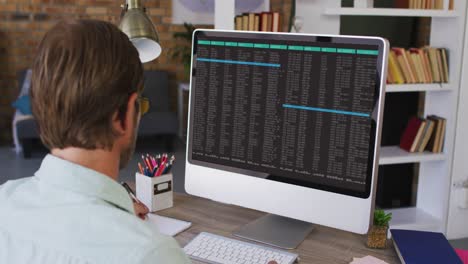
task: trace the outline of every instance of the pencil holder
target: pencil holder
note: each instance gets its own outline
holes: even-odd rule
[[[139,200],[148,207],[149,211],[153,212],[169,208],[173,206],[173,177],[172,173],[166,174],[156,177],[149,177],[139,173],[136,173],[135,179],[136,185],[136,195]]]

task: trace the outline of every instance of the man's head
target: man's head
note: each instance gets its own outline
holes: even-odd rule
[[[56,149],[77,148],[89,150],[97,149],[120,152],[120,158],[121,167],[125,166],[133,152],[136,138],[136,132],[139,120],[139,97],[143,89],[143,70],[137,51],[126,35],[114,25],[107,22],[91,20],[72,20],[60,22],[47,33],[41,43],[33,65],[31,96],[33,113],[39,127],[42,142],[51,150]]]

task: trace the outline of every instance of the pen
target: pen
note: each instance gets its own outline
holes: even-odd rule
[[[150,157],[151,162],[154,170],[154,168],[157,168],[157,164],[155,158],[151,156]]]
[[[141,175],[142,174],[144,174],[144,172],[143,168],[139,162],[138,165]]]
[[[127,183],[123,182],[121,182],[121,184],[126,190],[130,196],[134,203],[135,202],[145,206],[136,196],[132,189],[129,187]],[[138,213],[138,217],[139,217],[144,220],[148,218],[147,217],[145,214]]]
[[[149,164],[149,168],[151,172],[152,171],[154,167],[154,164],[152,162],[151,157],[148,153],[146,156],[147,163]]]
[[[149,176],[151,177],[151,173],[150,169],[146,167],[145,170],[145,171],[144,175]]]
[[[144,156],[143,154],[142,156],[141,156],[144,163],[151,171],[151,165],[148,161]]]
[[[156,176],[158,176],[162,175],[163,172],[165,168],[166,164],[164,161],[161,163],[161,165],[156,172]]]
[[[121,184],[126,190],[134,201],[140,203],[142,203],[136,196],[132,189],[129,187],[127,183],[123,182],[121,182]]]

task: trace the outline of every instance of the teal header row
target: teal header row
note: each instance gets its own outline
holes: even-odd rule
[[[204,40],[198,40],[198,44],[201,45],[225,46],[234,47],[259,48],[272,49],[288,50],[303,51],[322,52],[337,53],[356,54],[365,55],[378,55],[378,50],[353,49],[343,48],[318,47],[314,46],[303,46],[289,45],[269,44],[257,43],[235,42],[214,41]]]

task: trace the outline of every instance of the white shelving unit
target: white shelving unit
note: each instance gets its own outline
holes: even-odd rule
[[[394,215],[389,228],[409,229],[444,232],[450,239],[456,231],[447,234],[447,229],[449,209],[449,199],[452,186],[452,168],[458,100],[460,92],[460,73],[462,62],[466,12],[467,4],[465,0],[454,0],[454,10],[448,10],[448,0],[444,0],[444,10],[436,10],[375,8],[341,8],[341,0],[296,0],[296,15],[303,17],[304,23],[301,32],[319,34],[340,34],[340,16],[381,16],[404,17],[432,17],[430,46],[447,48],[449,52],[449,69],[450,83],[387,85],[386,92],[425,92],[424,115],[436,114],[447,119],[446,137],[444,147],[444,153],[409,153],[400,149],[396,146],[381,147],[379,165],[414,163],[420,163],[416,207],[386,210]],[[233,29],[233,17],[235,0],[215,1],[222,4],[215,8],[215,29]],[[265,0],[265,7],[269,6],[269,1]]]
[[[444,232],[443,225],[440,219],[437,218],[426,212],[420,208],[400,208],[398,209],[391,209],[386,211],[392,213],[392,228],[399,229],[407,229],[425,231],[440,232]]]
[[[432,153],[426,151],[422,153],[410,153],[402,149],[397,146],[387,146],[385,147],[381,147],[380,152],[379,165],[401,164],[408,163],[416,163],[432,161],[441,161],[446,159],[446,155],[443,153]]]
[[[394,92],[436,92],[438,91],[443,92],[451,91],[451,86],[448,84],[430,83],[432,84],[394,84],[386,85],[386,91],[387,93]]]
[[[440,231],[446,233],[447,229],[450,191],[452,186],[451,181],[453,155],[458,99],[460,88],[460,72],[465,28],[466,0],[455,0],[455,7],[453,11],[448,9],[448,0],[445,0],[444,10],[391,9],[387,8],[341,8],[341,0],[296,0],[296,15],[304,18],[303,33],[340,34],[340,22],[341,16],[381,16],[404,17],[432,17],[430,46],[447,48],[449,52],[450,83],[442,84],[418,84],[388,85],[385,92],[425,92],[424,115],[436,114],[447,119],[447,128],[444,149],[444,153],[409,153],[400,149],[396,146],[381,147],[379,165],[411,163],[419,163],[419,174],[416,206],[409,208],[386,210],[393,213],[393,218],[390,228]]]

